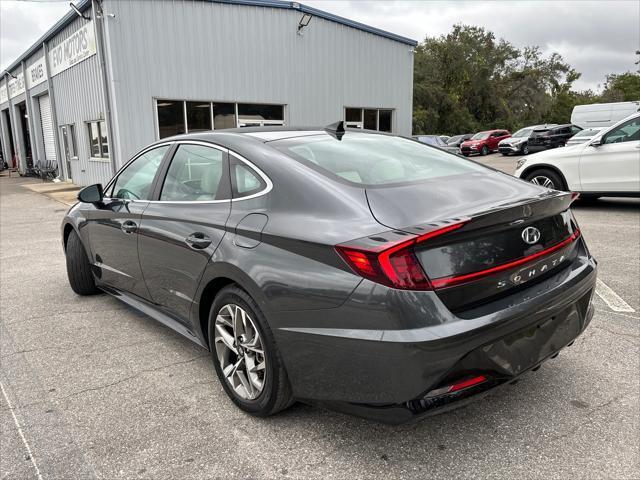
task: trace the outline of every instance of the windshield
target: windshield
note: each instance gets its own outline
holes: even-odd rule
[[[517,132],[512,135],[512,137],[519,138],[524,137],[528,137],[532,134],[533,128],[524,128],[517,131]]]
[[[270,142],[272,146],[300,162],[328,176],[360,185],[385,185],[417,181],[447,176],[486,171],[484,167],[457,156],[412,140],[393,136],[348,132],[340,140],[328,135],[318,135],[286,139]]]
[[[475,140],[483,140],[488,138],[490,134],[490,132],[480,132],[473,135],[474,136],[470,139]]]
[[[457,135],[452,137],[447,141],[448,146],[449,145],[457,144],[465,135]]]

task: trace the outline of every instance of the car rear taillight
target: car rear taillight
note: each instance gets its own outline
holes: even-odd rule
[[[402,236],[398,239],[384,242],[378,245],[359,246],[353,242],[337,245],[336,250],[352,269],[357,274],[372,281],[398,289],[423,290],[432,290],[432,285],[415,255],[414,250],[416,245],[451,232],[460,228],[468,222],[459,222],[461,223],[450,224],[421,235]]]

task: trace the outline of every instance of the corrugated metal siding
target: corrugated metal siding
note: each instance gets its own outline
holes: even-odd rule
[[[112,86],[115,99],[114,120],[118,127],[121,164],[135,152],[155,139],[155,120],[153,98],[231,101],[287,104],[285,121],[291,126],[322,125],[343,119],[343,106],[394,108],[394,132],[407,135],[411,133],[413,58],[410,46],[315,16],[301,37],[295,32],[302,13],[282,9],[191,1],[137,0],[126,2],[107,0],[104,5],[105,11],[117,15],[106,20]]]
[[[110,162],[90,160],[90,150],[88,132],[85,122],[105,118],[105,114],[102,82],[97,54],[56,75],[52,80],[58,125],[55,130],[60,143],[62,142],[59,125],[73,124],[75,129],[78,160],[72,162],[72,180],[79,185],[88,185],[93,183],[104,182],[112,176]],[[68,26],[49,43],[49,51],[68,38],[79,28],[87,22],[79,17]]]

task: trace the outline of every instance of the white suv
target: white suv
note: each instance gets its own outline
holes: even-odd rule
[[[596,198],[602,196],[640,196],[640,114],[636,113],[598,134],[592,139],[582,144],[540,152],[518,160],[515,176],[551,189],[577,191],[584,197]]]

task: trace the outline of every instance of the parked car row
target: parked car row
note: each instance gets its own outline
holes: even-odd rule
[[[550,150],[519,159],[515,176],[550,189],[580,192],[582,197],[597,198],[603,196],[640,196],[640,113],[636,113],[608,128],[583,130],[571,138],[585,140],[558,150]]]

